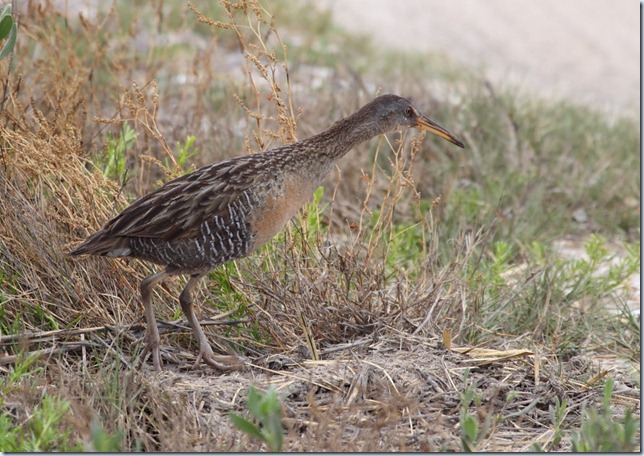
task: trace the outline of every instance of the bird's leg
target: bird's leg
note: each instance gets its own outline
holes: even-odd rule
[[[144,312],[147,324],[146,344],[142,353],[138,368],[140,369],[148,354],[151,352],[153,357],[153,366],[158,371],[162,370],[160,359],[160,354],[159,350],[160,338],[151,298],[153,286],[170,275],[164,271],[146,277],[141,283],[140,288],[144,308]]]
[[[241,367],[239,358],[235,356],[215,355],[203,331],[199,322],[194,313],[192,302],[192,291],[199,281],[205,275],[193,275],[180,295],[179,300],[183,311],[199,343],[200,349],[199,354],[193,368],[197,367],[202,359],[209,365],[221,370],[233,370]]]

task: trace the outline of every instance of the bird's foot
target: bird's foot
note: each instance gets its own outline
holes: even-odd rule
[[[152,336],[149,333],[146,337],[146,343],[144,348],[141,354],[137,369],[140,370],[143,364],[147,358],[150,353],[152,353],[153,363],[154,368],[157,372],[161,372],[163,369],[160,360],[160,340],[156,339]]]
[[[237,356],[231,355],[215,355],[209,345],[202,345],[196,360],[193,366],[193,370],[197,368],[202,360],[210,366],[223,371],[241,370],[244,366],[243,359]]]

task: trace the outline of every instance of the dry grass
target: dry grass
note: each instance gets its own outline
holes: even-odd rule
[[[555,445],[549,409],[564,398],[570,407],[564,428],[579,427],[581,407],[598,402],[599,390],[592,379],[602,370],[588,360],[583,348],[573,353],[557,353],[561,328],[551,329],[545,320],[529,331],[513,332],[497,321],[546,274],[545,265],[532,265],[501,287],[488,283],[482,268],[494,242],[522,222],[503,224],[512,215],[499,210],[499,199],[482,200],[492,214],[485,220],[468,218],[450,203],[490,176],[476,175],[481,154],[476,135],[485,136],[492,127],[457,117],[444,124],[454,131],[466,131],[474,159],[462,159],[445,147],[409,132],[362,145],[340,164],[317,203],[311,205],[272,242],[255,255],[213,272],[203,292],[202,320],[226,310],[224,325],[208,324],[207,331],[220,350],[235,350],[252,359],[250,370],[224,375],[207,368],[191,372],[195,349],[182,320],[162,326],[165,373],[132,370],[143,328],[137,284],[152,269],[138,262],[87,258],[75,262],[64,256],[70,247],[161,181],[189,170],[179,166],[174,145],[195,133],[198,151],[189,167],[266,148],[305,137],[374,96],[360,76],[337,71],[310,97],[300,77],[290,74],[285,45],[270,14],[258,2],[222,3],[205,15],[196,6],[166,18],[162,0],[148,17],[136,8],[129,19],[122,6],[84,18],[63,15],[53,7],[29,4],[24,11],[14,69],[0,62],[7,97],[0,118],[0,349],[0,374],[8,379],[16,365],[34,367],[8,391],[2,410],[21,423],[39,406],[42,394],[58,394],[72,404],[63,421],[90,450],[93,420],[110,432],[123,431],[123,449],[174,451],[258,450],[260,445],[233,429],[225,413],[243,410],[247,385],[276,386],[282,398],[287,450],[413,451],[462,450],[460,419],[469,410],[484,429],[476,450],[530,450],[532,442],[567,450],[567,439]],[[124,152],[128,172],[109,180],[100,166],[108,131],[117,136],[126,122],[136,131],[135,145]],[[155,302],[160,320],[177,319],[178,278],[156,291]],[[622,382],[613,404],[639,408],[638,391],[622,368],[614,368],[611,374]],[[438,112],[455,112],[468,103],[451,104],[429,99],[427,103]],[[172,44],[151,48],[147,34],[156,28]],[[503,351],[485,359],[469,345],[474,342]],[[473,387],[478,399],[463,409],[463,394]],[[222,62],[236,61],[234,72],[218,71]],[[623,337],[639,340],[639,326]],[[510,349],[523,349],[522,356],[508,357]],[[40,358],[24,364],[29,351]],[[424,87],[410,88],[419,99]],[[181,38],[193,28],[201,33]],[[209,27],[198,29],[193,18]]]

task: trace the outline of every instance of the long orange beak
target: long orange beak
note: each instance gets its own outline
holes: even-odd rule
[[[418,125],[415,127],[417,128],[428,131],[464,149],[464,143],[453,134],[446,129],[428,118],[422,115],[418,119]]]

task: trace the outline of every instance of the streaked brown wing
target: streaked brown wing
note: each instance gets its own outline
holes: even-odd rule
[[[257,158],[251,162],[248,155],[205,167],[167,183],[162,187],[138,200],[105,225],[104,230],[115,236],[124,236],[165,239],[190,237],[198,234],[202,223],[217,216],[228,216],[227,208],[247,191],[253,187],[254,181],[252,169],[257,162]]]

